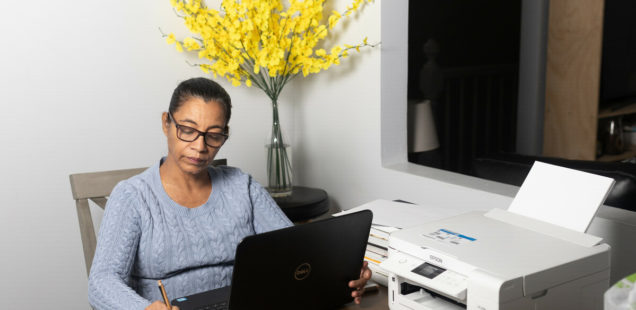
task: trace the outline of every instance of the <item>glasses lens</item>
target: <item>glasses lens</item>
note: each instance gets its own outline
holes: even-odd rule
[[[215,147],[219,147],[225,142],[226,138],[226,136],[222,134],[216,133],[207,133],[205,137],[206,143],[208,146]]]
[[[179,125],[178,127],[177,125],[178,132],[177,130],[178,138],[185,141],[190,142],[194,141],[198,136],[198,132],[196,129],[186,126]]]

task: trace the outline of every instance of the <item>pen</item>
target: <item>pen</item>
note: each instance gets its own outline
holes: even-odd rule
[[[158,279],[157,283],[165,303],[168,308],[168,309],[172,309],[170,302],[170,300],[169,300],[164,287],[160,279],[159,281]]]

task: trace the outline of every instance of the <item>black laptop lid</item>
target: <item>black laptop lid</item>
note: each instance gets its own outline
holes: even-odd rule
[[[234,310],[271,308],[284,309],[330,309],[351,301],[351,290],[348,286],[348,282],[359,278],[373,213],[368,210],[358,212],[248,237],[243,240],[237,248],[230,299],[230,309]]]

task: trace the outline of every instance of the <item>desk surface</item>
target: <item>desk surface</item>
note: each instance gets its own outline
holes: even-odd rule
[[[355,303],[351,303],[347,304],[338,310],[354,310],[358,309],[377,310],[388,310],[388,290],[385,286],[380,286],[376,291],[368,292],[364,294],[360,305],[356,305]]]

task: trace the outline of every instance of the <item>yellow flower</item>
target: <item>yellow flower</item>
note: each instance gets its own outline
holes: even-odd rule
[[[195,50],[199,50],[201,48],[199,44],[198,44],[196,40],[190,37],[186,37],[183,41],[183,46],[189,51]]]
[[[199,65],[199,66],[203,72],[206,72],[204,73],[209,74],[210,70],[210,67],[207,65]]]
[[[304,76],[322,71],[340,63],[340,58],[346,57],[349,50],[355,48],[358,52],[362,46],[368,46],[366,37],[362,45],[343,45],[345,49],[340,46],[322,46],[321,42],[330,34],[341,19],[362,8],[365,0],[351,0],[351,3],[344,12],[332,11],[325,21],[324,15],[324,0],[288,0],[285,6],[282,0],[221,0],[221,9],[208,8],[201,0],[170,0],[171,4],[181,17],[192,35],[179,42],[172,33],[166,36],[166,43],[175,45],[177,51],[196,51],[198,56],[205,63],[198,66],[206,73],[225,78],[235,86],[243,84],[249,87],[255,85],[270,94],[278,95],[288,80],[293,76],[300,74]]]
[[[175,35],[172,33],[170,34],[166,37],[166,42],[169,44],[174,44],[176,42]]]
[[[328,17],[329,30],[331,30],[337,23],[341,17],[340,13],[336,12],[338,11],[333,11],[332,15]]]

